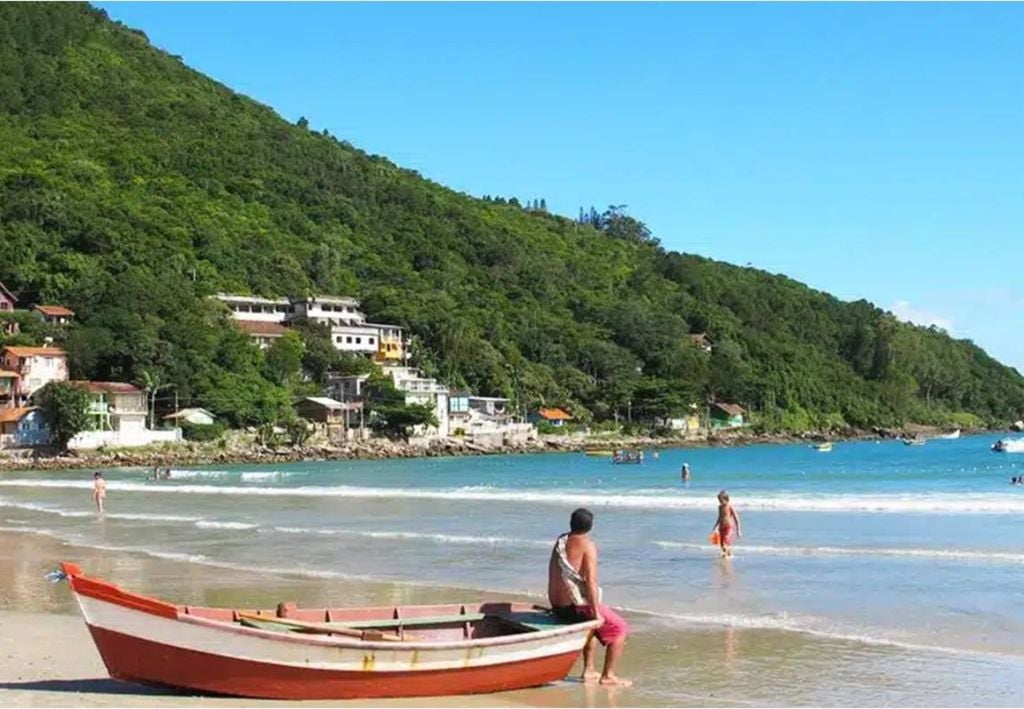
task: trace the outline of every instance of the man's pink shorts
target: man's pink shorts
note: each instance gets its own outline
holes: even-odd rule
[[[604,621],[603,625],[596,630],[596,634],[602,645],[606,646],[620,639],[624,640],[629,635],[629,627],[626,621],[617,613],[609,607],[602,604],[599,608]],[[589,606],[576,606],[576,612],[589,618],[593,618],[594,614]]]

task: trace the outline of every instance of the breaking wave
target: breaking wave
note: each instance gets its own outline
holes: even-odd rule
[[[934,549],[903,548],[848,547],[818,546],[814,547],[759,545],[747,545],[743,544],[736,547],[736,555],[755,554],[786,556],[874,556],[958,561],[972,561],[1005,564],[1024,564],[1024,553]],[[667,549],[679,549],[717,553],[717,548],[707,544],[666,541],[653,541],[654,545]]]
[[[576,490],[550,490],[491,488],[478,486],[442,489],[339,486],[248,486],[177,484],[156,485],[130,481],[113,480],[108,483],[108,490],[125,493],[178,494],[335,498],[375,500],[403,499],[557,505],[563,507],[584,505],[598,507],[633,509],[707,510],[716,508],[715,498],[705,495],[698,496],[675,489],[651,490],[646,493],[581,492]],[[856,494],[814,495],[781,493],[777,495],[755,495],[742,497],[743,508],[752,510],[806,512],[851,512],[913,514],[1024,514],[1024,496],[989,493],[945,493],[894,495],[888,494]],[[0,481],[0,487],[91,489],[91,482],[83,480],[45,480],[12,479]]]
[[[397,531],[376,531],[350,530],[334,528],[316,528],[278,526],[270,528],[272,531],[287,534],[351,537],[388,540],[427,541],[445,544],[488,546],[550,547],[552,542],[540,540],[534,540],[496,536],[476,536]]]

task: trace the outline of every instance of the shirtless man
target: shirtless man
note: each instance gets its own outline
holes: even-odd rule
[[[549,602],[556,615],[566,620],[577,620],[581,617],[604,621],[588,640],[583,651],[584,667],[583,682],[599,681],[600,685],[629,687],[632,681],[617,676],[616,671],[629,631],[627,623],[612,609],[601,604],[601,593],[597,578],[597,548],[589,536],[593,521],[593,514],[588,510],[581,508],[571,513],[570,532],[559,537],[552,552],[549,564]],[[600,675],[595,668],[595,636],[606,648],[604,668]]]
[[[92,496],[98,512],[100,514],[104,514],[104,503],[106,492],[106,482],[103,478],[101,472],[96,472],[94,475],[93,491]]]
[[[742,537],[739,516],[731,504],[728,492],[722,489],[717,496],[719,504],[717,520],[711,532],[719,531],[719,543],[723,557],[731,557],[731,547],[733,540],[733,527],[737,537]]]

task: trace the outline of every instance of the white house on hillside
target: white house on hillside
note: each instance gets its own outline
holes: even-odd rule
[[[77,434],[69,443],[69,449],[91,449],[103,446],[134,447],[164,442],[176,442],[181,440],[181,430],[175,429],[154,431],[147,428],[146,421],[147,415],[146,396],[144,392],[131,384],[120,382],[75,381],[71,383],[85,390],[91,396],[88,410],[90,429]]]
[[[447,437],[450,433],[449,406],[448,402],[449,392],[447,386],[434,379],[425,377],[417,370],[411,367],[391,366],[383,366],[382,371],[391,378],[396,388],[405,394],[405,404],[427,404],[433,411],[439,426],[426,428],[416,432],[417,435]]]
[[[353,298],[333,296],[314,296],[271,299],[249,296],[222,294],[214,297],[226,305],[241,328],[246,332],[263,348],[268,347],[274,339],[283,335],[285,327],[299,320],[309,320],[329,327],[332,344],[338,350],[372,357],[381,362],[402,362],[405,356],[405,346],[401,328],[394,325],[367,322],[366,315],[361,311],[359,302]]]

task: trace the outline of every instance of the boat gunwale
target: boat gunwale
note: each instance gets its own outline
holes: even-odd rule
[[[438,642],[396,641],[381,642],[338,636],[325,636],[297,633],[291,634],[242,626],[232,622],[222,621],[190,615],[180,614],[177,620],[218,630],[249,636],[302,644],[374,650],[439,650],[475,648],[522,644],[534,640],[544,640],[596,629],[601,626],[595,619],[545,630],[537,630],[488,638]],[[274,621],[273,617],[267,616],[267,621]]]

